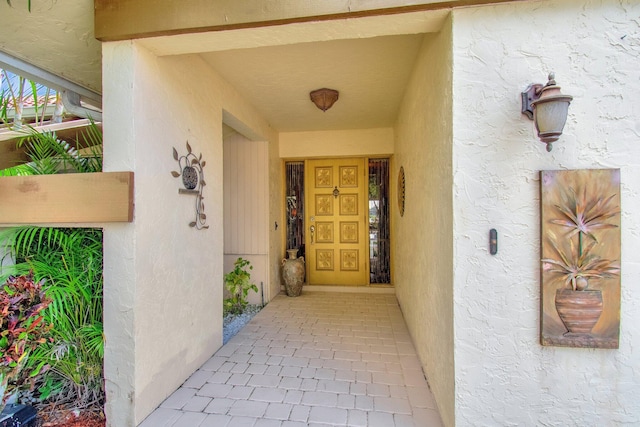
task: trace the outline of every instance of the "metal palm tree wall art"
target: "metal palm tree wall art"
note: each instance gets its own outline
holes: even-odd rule
[[[186,144],[187,154],[180,156],[175,148],[173,148],[173,157],[178,162],[179,170],[170,172],[174,178],[182,177],[182,183],[184,188],[179,189],[179,194],[191,194],[196,196],[195,208],[196,212],[196,216],[195,221],[190,222],[189,226],[199,230],[210,228],[206,223],[206,215],[204,212],[205,207],[203,201],[203,187],[207,184],[204,180],[203,169],[206,163],[202,158],[202,153],[198,157],[194,154],[190,145],[187,140]]]

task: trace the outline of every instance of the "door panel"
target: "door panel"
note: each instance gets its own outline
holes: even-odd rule
[[[307,283],[313,285],[368,285],[366,217],[365,205],[367,194],[365,161],[361,158],[333,159],[311,160],[307,162],[308,179],[306,185],[307,205],[305,210],[307,229],[306,249],[307,261]]]

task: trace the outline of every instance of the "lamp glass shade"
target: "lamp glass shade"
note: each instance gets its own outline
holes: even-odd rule
[[[533,119],[539,139],[546,144],[547,151],[551,151],[553,142],[557,141],[562,134],[567,118],[569,105],[573,98],[572,96],[562,94],[559,86],[557,86],[555,79],[555,74],[552,72],[546,85],[536,84],[531,84],[522,94],[522,113]]]
[[[566,122],[571,97],[560,96],[552,98],[538,100],[534,106],[534,122],[540,139],[544,142],[552,142],[557,140],[562,133],[564,127]]]

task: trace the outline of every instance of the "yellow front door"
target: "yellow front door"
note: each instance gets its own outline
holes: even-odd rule
[[[368,285],[367,218],[367,171],[363,158],[308,160],[307,166],[305,222],[306,226],[307,283],[311,285]]]

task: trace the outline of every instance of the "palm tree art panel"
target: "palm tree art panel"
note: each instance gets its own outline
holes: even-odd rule
[[[548,345],[593,348],[619,348],[620,306],[621,285],[620,278],[621,241],[620,236],[620,171],[616,169],[580,170],[541,171],[541,344]]]

